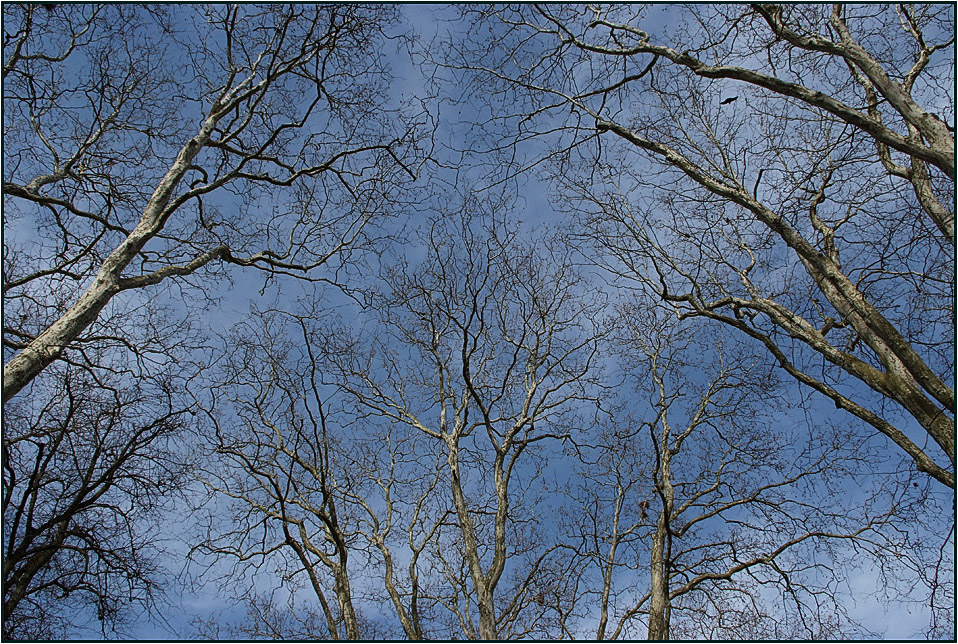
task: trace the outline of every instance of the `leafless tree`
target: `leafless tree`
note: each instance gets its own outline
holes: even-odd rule
[[[12,638],[62,638],[87,618],[118,629],[126,602],[150,606],[162,594],[158,512],[186,489],[184,471],[203,484],[190,560],[248,611],[236,625],[197,620],[200,635],[265,638],[811,638],[866,634],[845,602],[855,573],[871,565],[890,602],[927,601],[932,637],[953,637],[953,536],[954,438],[954,71],[954,11],[935,5],[646,7],[573,5],[466,8],[462,31],[431,55],[477,121],[452,168],[439,164],[426,214],[411,223],[382,216],[407,199],[438,126],[421,106],[396,104],[387,48],[407,42],[397,8],[348,5],[137,6],[4,4],[3,635]],[[300,280],[297,304],[257,310],[213,343],[203,315],[240,270],[262,277],[264,293],[280,277]],[[573,233],[521,224],[503,187],[533,168],[552,184],[554,204],[575,216]],[[463,191],[473,151],[499,184]],[[322,283],[348,290],[351,300],[332,304]],[[803,387],[776,389],[772,373]]]
[[[331,434],[316,372],[318,365],[310,354],[311,340],[303,322],[300,329],[289,329],[281,312],[267,312],[247,323],[240,323],[227,340],[224,373],[204,407],[210,423],[216,428],[211,447],[218,457],[197,473],[212,495],[211,502],[219,509],[208,524],[204,538],[193,548],[194,555],[213,555],[213,562],[232,558],[235,577],[247,582],[251,571],[263,569],[280,577],[283,585],[306,584],[321,610],[317,610],[323,629],[309,636],[354,639],[360,638],[359,622],[354,604],[349,561],[355,555],[356,521],[344,511],[345,503],[340,489],[345,470],[334,467],[337,437]],[[251,609],[264,606],[260,598],[252,594],[254,587],[242,589]]]
[[[96,335],[97,320],[109,303],[124,307],[141,291],[172,279],[184,286],[209,279],[226,264],[261,268],[268,274],[330,279],[315,272],[364,240],[364,228],[396,193],[399,177],[414,174],[419,128],[388,101],[389,74],[379,45],[388,39],[396,14],[392,7],[278,5],[144,7],[131,5],[11,4],[4,7],[4,282],[5,314],[16,320],[16,309],[32,305],[42,310],[35,326],[4,328],[3,401],[11,399],[54,361],[75,351],[87,334]]]
[[[682,317],[701,317],[722,322],[761,343],[786,373],[892,441],[923,472],[954,488],[954,242],[954,136],[946,118],[954,113],[954,14],[942,5],[848,6],[834,5],[672,7],[668,8],[536,6],[478,11],[468,39],[446,45],[445,63],[476,80],[498,108],[494,125],[520,128],[512,143],[548,134],[563,192],[559,203],[592,215],[592,226],[613,270],[650,288]]]
[[[282,638],[317,637],[379,638],[399,635],[421,640],[432,622],[434,576],[420,572],[439,531],[453,512],[435,491],[442,478],[443,460],[420,436],[369,420],[367,411],[350,399],[342,400],[335,378],[329,384],[319,352],[330,329],[320,301],[301,301],[302,313],[273,310],[258,313],[234,328],[224,345],[222,372],[208,400],[202,403],[217,438],[208,446],[217,456],[197,471],[210,494],[203,510],[208,517],[191,556],[209,569],[202,579],[239,589],[238,596],[254,617],[240,624],[226,626],[228,632],[253,637],[268,631]],[[260,594],[264,576],[273,579],[271,593],[287,592],[288,609],[278,605],[282,600]],[[213,624],[200,619],[197,634],[208,635]],[[362,616],[364,602],[380,617]],[[225,562],[227,579],[217,578]],[[390,605],[395,613],[380,610]]]
[[[399,193],[419,158],[417,122],[391,101],[389,68],[379,45],[400,37],[393,8],[282,6],[150,7],[126,5],[4,5],[4,254],[4,633],[41,634],[70,614],[68,597],[93,596],[107,625],[123,601],[148,597],[151,546],[140,518],[150,516],[160,497],[174,492],[162,470],[172,467],[165,443],[194,404],[183,398],[184,384],[203,367],[192,362],[206,352],[198,313],[230,276],[230,265],[260,268],[267,280],[282,275],[338,283],[348,253],[365,247],[373,221]]]
[[[350,473],[344,478],[343,497],[353,507],[366,556],[364,601],[375,606],[391,606],[400,629],[389,629],[389,622],[381,623],[380,629],[390,637],[404,636],[411,641],[445,634],[436,621],[442,582],[437,576],[430,556],[444,527],[448,527],[454,509],[439,487],[445,483],[443,455],[420,436],[392,423],[380,424],[372,420],[355,400],[346,400],[342,409],[353,421],[344,423],[346,433],[355,435],[341,454],[342,471]]]
[[[535,453],[569,436],[578,407],[594,396],[591,371],[595,366],[598,300],[572,268],[568,248],[545,240],[537,247],[520,242],[516,226],[508,223],[506,203],[469,195],[432,221],[419,237],[424,260],[416,264],[402,259],[387,271],[386,288],[369,313],[377,318],[364,334],[344,328],[328,335],[324,353],[336,380],[369,416],[421,435],[442,454],[441,486],[451,505],[450,518],[430,541],[428,555],[446,583],[434,597],[463,637],[486,639],[527,636],[543,631],[530,609],[542,610],[530,581],[538,576],[551,549],[529,524],[536,520],[532,502],[539,493]]]
[[[768,377],[755,357],[698,327],[673,322],[666,311],[639,304],[622,313],[626,329],[621,350],[628,359],[626,397],[586,442],[582,436],[574,477],[567,487],[569,521],[561,541],[569,569],[575,571],[579,584],[565,606],[555,604],[565,634],[598,639],[795,638],[860,637],[868,633],[847,611],[852,598],[840,590],[843,581],[870,562],[896,559],[902,541],[893,526],[902,507],[918,504],[918,495],[897,480],[892,486],[868,476],[876,455],[866,443],[851,445],[838,431],[799,431],[808,422],[802,415],[768,414],[765,406],[779,398],[773,378]],[[850,500],[838,490],[850,487],[860,494]],[[860,559],[853,565],[845,564],[851,553]]]
[[[216,450],[232,465],[205,479],[211,491],[235,501],[222,529],[214,528],[195,551],[235,559],[234,577],[272,561],[286,582],[304,576],[327,616],[327,633],[360,637],[355,607],[357,577],[363,587],[377,586],[393,610],[404,635],[415,640],[431,633],[486,638],[544,633],[545,600],[538,594],[550,551],[536,534],[532,500],[541,498],[531,446],[568,437],[577,401],[588,400],[598,329],[589,317],[599,312],[597,295],[586,292],[555,242],[541,250],[522,244],[500,210],[481,218],[479,201],[472,201],[458,215],[435,219],[423,233],[424,263],[414,267],[402,260],[386,269],[385,290],[373,294],[367,320],[336,328],[316,305],[303,314],[268,313],[228,340],[227,374],[208,408],[218,436]],[[330,432],[329,407],[320,391],[337,391],[336,431]],[[338,598],[338,610],[329,609],[328,588]],[[400,570],[396,557],[409,563]]]
[[[158,584],[164,535],[157,521],[164,502],[176,497],[184,481],[182,443],[192,410],[176,393],[183,385],[169,368],[140,375],[132,386],[122,374],[101,373],[95,382],[84,368],[58,363],[33,393],[39,401],[32,405],[27,397],[10,402],[4,409],[3,463],[3,635],[15,639],[57,639],[75,632],[71,628],[89,626],[87,618],[100,620],[103,634],[125,623],[122,607],[136,603],[149,610],[163,593]]]
[[[809,638],[867,634],[848,613],[841,586],[857,571],[873,563],[887,569],[886,587],[893,593],[895,560],[916,558],[895,525],[922,503],[921,494],[900,482],[870,476],[878,454],[864,441],[853,445],[839,431],[797,431],[808,423],[800,410],[771,419],[765,408],[776,396],[775,384],[752,356],[688,324],[678,326],[662,311],[651,314],[638,305],[626,311],[624,343],[599,355],[616,355],[635,388],[616,387],[625,402],[614,405],[603,395],[606,423],[558,410],[533,418],[543,437],[513,470],[501,495],[495,457],[482,459],[488,435],[475,442],[457,438],[458,470],[450,468],[448,443],[430,434],[423,418],[444,416],[435,397],[438,365],[412,359],[421,351],[436,356],[435,328],[448,338],[455,327],[440,322],[453,293],[438,287],[447,280],[468,292],[470,280],[499,284],[500,269],[465,270],[450,259],[490,251],[479,244],[459,244],[446,221],[433,227],[423,264],[394,271],[382,305],[338,328],[318,306],[306,314],[272,312],[230,339],[235,376],[221,388],[234,402],[219,406],[219,452],[235,465],[213,487],[238,501],[219,539],[204,544],[205,551],[236,558],[238,577],[274,556],[273,584],[289,584],[288,606],[255,593],[247,598],[252,618],[235,633],[283,637],[333,634],[322,609],[301,608],[304,596],[294,577],[309,578],[307,593],[350,590],[345,602],[367,597],[394,609],[383,631],[410,637],[482,637],[475,581],[455,495],[456,482],[476,535],[473,556],[491,559],[503,551],[501,577],[490,584],[495,635],[609,639],[649,636],[654,639],[712,637]],[[502,386],[493,378],[495,355],[483,354],[476,389]],[[466,296],[461,312],[484,300],[493,310],[504,305],[507,280],[485,300]],[[325,545],[331,553],[300,558],[290,541]],[[461,375],[461,367],[441,371],[447,392]],[[460,385],[449,398],[459,405],[474,400]],[[496,324],[464,343],[497,338]],[[530,293],[556,292],[535,281],[523,281]],[[452,408],[447,434],[466,411]],[[588,403],[582,392],[562,401],[564,405]],[[497,523],[502,497],[509,505],[501,529]],[[366,638],[369,634],[357,609],[357,629]],[[339,391],[323,401],[320,390]],[[486,407],[502,419],[502,407]],[[498,320],[488,311],[476,319]]]

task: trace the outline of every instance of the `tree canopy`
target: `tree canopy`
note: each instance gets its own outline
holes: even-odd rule
[[[3,8],[3,636],[12,639],[167,637],[251,639],[858,639],[954,636],[955,316],[955,11],[946,5],[520,5],[516,6],[7,4]],[[875,613],[914,615],[908,620],[876,620]]]

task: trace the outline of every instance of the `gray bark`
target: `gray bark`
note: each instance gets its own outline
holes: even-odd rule
[[[103,262],[93,283],[68,311],[4,365],[2,398],[4,402],[13,397],[49,365],[94,321],[105,306],[121,289],[121,274],[145,246],[163,227],[172,211],[168,208],[171,198],[194,158],[209,141],[217,123],[231,105],[239,87],[235,89],[213,105],[198,133],[182,147],[177,157],[154,191],[135,228]]]

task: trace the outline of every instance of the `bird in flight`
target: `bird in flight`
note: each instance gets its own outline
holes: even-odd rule
[[[726,105],[731,103],[737,100],[739,96],[732,96],[734,97],[729,97],[725,99],[720,102],[720,105]]]

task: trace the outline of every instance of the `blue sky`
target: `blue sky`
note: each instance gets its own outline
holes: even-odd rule
[[[381,230],[401,238],[381,258],[371,255],[359,259],[358,276],[373,282],[381,262],[389,262],[392,257],[405,257],[414,268],[427,258],[426,249],[413,233],[444,208],[456,202],[455,190],[475,190],[493,194],[504,192],[513,200],[515,216],[530,235],[575,223],[568,213],[552,201],[558,189],[543,173],[532,172],[492,187],[486,185],[489,176],[501,176],[502,167],[488,168],[488,159],[476,154],[462,160],[457,151],[468,145],[486,143],[462,141],[487,104],[481,97],[469,97],[463,88],[452,85],[450,72],[422,67],[402,49],[382,52],[392,67],[396,79],[388,94],[393,102],[423,98],[431,114],[439,117],[434,153],[436,162],[424,167],[410,202],[388,213],[388,222]],[[169,595],[158,602],[166,624],[144,615],[135,617],[122,635],[138,639],[157,640],[191,636],[191,618],[217,616],[225,622],[240,619],[246,610],[231,599],[228,592],[211,583],[194,592],[182,588],[180,581],[188,546],[180,537],[193,534],[192,517],[173,506],[164,514],[161,529],[168,553],[169,583],[162,584]],[[272,307],[295,309],[312,298],[319,298],[323,305],[357,327],[377,328],[359,306],[334,288],[291,280],[265,283],[261,274],[230,267],[214,294],[218,302],[202,312],[202,320],[213,334],[228,332],[237,323],[246,319],[251,310]],[[880,579],[872,568],[851,568],[854,572],[847,582],[846,595],[856,599],[850,614],[889,639],[915,637],[928,623],[928,611],[917,603],[893,615],[878,600]],[[404,22],[392,28],[398,32],[412,28],[422,39],[420,46],[437,38],[464,38],[464,23],[452,21],[459,9],[443,5],[411,4],[400,7]],[[845,425],[852,434],[862,429],[847,416],[837,416],[813,394],[803,407],[797,399],[805,395],[794,391],[782,395],[795,405],[767,415],[759,420],[774,426]],[[189,289],[165,288],[123,294],[115,304],[121,306],[155,297],[167,298],[172,311],[186,315],[194,305]],[[947,516],[952,496],[932,487],[929,506],[938,505],[946,516],[927,522],[934,531],[955,523]],[[527,159],[539,158],[552,142],[544,138],[523,143],[517,151]],[[29,218],[4,225],[4,235],[14,239],[28,239],[32,231]],[[676,8],[651,10],[646,28],[650,31],[667,25]],[[613,356],[605,359],[608,370],[625,372],[633,366],[628,358]],[[584,287],[609,288],[612,297],[625,298],[591,272]],[[553,462],[546,468],[552,478],[561,479],[565,466]],[[270,574],[260,573],[254,581],[264,589],[272,588]],[[428,97],[433,88],[425,74],[435,72],[439,97]],[[647,412],[637,394],[631,402],[637,415]],[[94,639],[100,636],[96,629],[79,631],[77,636]],[[852,500],[859,490],[848,488],[846,500]],[[706,377],[691,370],[690,382]],[[259,201],[253,206],[267,211],[270,204]],[[223,201],[219,204],[225,211],[237,204]],[[367,604],[362,608],[374,614],[379,607]],[[891,457],[887,467],[897,469],[897,461]]]

